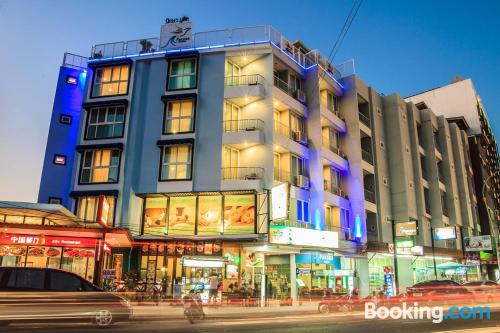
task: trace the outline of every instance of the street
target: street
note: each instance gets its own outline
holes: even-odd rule
[[[453,332],[470,333],[474,332],[489,333],[500,333],[500,309],[491,310],[491,320],[446,320],[438,324],[434,324],[429,320],[365,320],[362,311],[349,315],[336,313],[327,315],[315,314],[301,314],[295,311],[291,311],[287,314],[271,316],[264,314],[241,314],[237,316],[213,318],[208,315],[206,320],[190,325],[187,320],[176,318],[165,320],[158,316],[152,318],[142,317],[126,323],[118,323],[107,329],[113,332],[202,332],[298,332],[348,332],[352,333],[361,332],[399,332],[412,333],[435,332]],[[36,324],[12,324],[1,331],[4,332],[71,332],[94,332],[100,330],[88,324],[70,324],[66,323],[54,324]]]

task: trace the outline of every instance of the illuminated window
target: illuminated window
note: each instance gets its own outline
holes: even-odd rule
[[[96,139],[107,138],[122,137],[124,129],[125,107],[123,106],[109,106],[105,107],[101,107],[93,108],[89,111],[87,120],[86,139]]]
[[[162,150],[161,167],[161,171],[160,180],[168,180],[191,179],[191,160],[192,146],[189,144],[180,144],[174,145],[164,146]]]
[[[120,156],[120,150],[102,149],[104,150],[93,150],[84,152],[82,158],[82,165],[80,179],[80,183],[116,183],[118,180]]]
[[[66,156],[62,155],[54,155],[53,162],[54,164],[64,166],[66,165]]]
[[[128,64],[123,65],[118,65],[106,67],[97,68],[95,71],[92,94],[92,97],[108,96],[117,95],[123,95],[127,94],[128,90],[129,71],[130,67]]]
[[[48,202],[50,204],[61,204],[62,200],[61,198],[55,197],[49,197]]]
[[[98,205],[99,196],[83,196],[77,198],[76,213],[77,217],[82,220],[88,222],[92,222],[96,221]],[[114,215],[115,196],[106,196],[106,200],[110,207],[108,214],[108,221],[113,221]]]
[[[165,112],[164,134],[171,134],[189,132],[193,131],[194,99],[186,99],[184,100],[174,100],[168,101],[165,107]]]
[[[172,60],[170,63],[170,67],[168,85],[168,90],[185,89],[196,88],[196,59],[182,59],[180,60]]]
[[[68,75],[66,78],[66,82],[67,84],[76,85],[78,84],[78,79],[76,77]]]

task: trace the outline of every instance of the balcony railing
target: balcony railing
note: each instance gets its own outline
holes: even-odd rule
[[[338,185],[334,184],[330,181],[328,180],[324,180],[324,190],[341,197],[344,197],[345,195],[342,190]]]
[[[328,149],[336,154],[340,156],[343,156],[343,154],[342,150],[338,147],[334,145],[326,143],[325,145],[324,143],[324,147]]]
[[[274,171],[274,180],[277,181],[282,182],[286,182],[291,183],[291,175],[289,171],[278,169],[275,168]]]
[[[82,70],[86,70],[88,66],[88,58],[74,54],[65,52],[67,53],[64,53],[63,64],[64,67],[72,68]]]
[[[224,82],[225,86],[233,86],[254,85],[262,85],[266,82],[265,81],[264,77],[259,74],[250,74],[252,75],[247,75],[231,76],[225,77]]]
[[[446,184],[445,178],[443,174],[439,172],[438,173],[438,178],[441,183]]]
[[[264,169],[259,167],[226,167],[222,169],[222,180],[248,180],[263,179]]]
[[[376,203],[376,199],[375,194],[372,190],[366,189],[364,189],[364,192],[365,200],[370,202],[372,203]]]
[[[264,123],[262,120],[258,119],[243,119],[239,120],[228,120],[223,122],[223,126],[224,132],[233,132],[248,131],[263,130],[264,128]]]
[[[372,153],[366,150],[362,149],[362,159],[367,162],[373,165],[373,158]]]
[[[182,48],[168,50],[174,52],[196,49],[213,49],[232,46],[271,43],[280,50],[287,55],[304,68],[317,64],[336,80],[338,80],[342,77],[354,74],[354,64],[350,62],[340,65],[341,72],[329,62],[327,58],[315,50],[311,51],[306,54],[299,48],[295,46],[273,27],[269,25],[256,26],[195,33],[192,37],[192,44]],[[166,53],[166,51],[160,49],[160,41],[158,37],[151,38],[94,45],[92,49],[91,59],[110,58],[114,58],[128,56],[135,56]]]
[[[271,221],[271,226],[282,226],[298,228],[307,229],[315,229],[315,227],[312,223],[293,220],[288,219],[279,220]],[[329,231],[338,232],[339,236],[339,239],[346,240],[353,240],[352,231],[350,228],[344,228],[337,226],[330,225],[326,223],[320,231]]]
[[[369,116],[366,115],[360,112],[359,113],[359,120],[364,124],[369,127],[371,126],[370,121],[370,120]]]
[[[293,140],[293,131],[286,125],[280,122],[275,120],[274,123],[274,132],[284,136],[288,138]]]
[[[340,117],[340,113],[338,109],[337,111],[334,106],[334,105],[321,104],[324,106],[324,107],[332,113],[339,117]]]
[[[305,94],[302,90],[298,89],[294,89],[290,87],[288,83],[276,76],[274,76],[274,84],[276,87],[297,100],[302,103],[305,103],[306,99]]]

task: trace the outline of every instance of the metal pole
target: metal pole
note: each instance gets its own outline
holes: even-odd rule
[[[431,227],[431,242],[432,248],[433,258],[434,272],[436,281],[438,279],[437,275],[436,258],[435,253],[434,236],[434,229],[435,228]]]
[[[399,287],[398,271],[397,258],[396,236],[395,229],[395,220],[391,220],[392,230],[392,234],[394,249],[394,274],[396,285],[396,291],[395,289],[396,295],[398,294],[397,291]]]

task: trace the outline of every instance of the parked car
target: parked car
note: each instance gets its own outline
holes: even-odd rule
[[[0,267],[0,324],[6,325],[11,322],[26,321],[36,322],[43,321],[90,321],[99,326],[107,326],[115,322],[128,320],[131,313],[131,309],[128,300],[115,294],[102,291],[101,289],[75,274],[55,269],[12,267]]]
[[[476,298],[482,301],[489,303],[493,301],[500,301],[500,285],[494,281],[486,280],[478,280],[480,281],[475,281],[464,283],[463,286],[469,291],[475,294]]]
[[[415,284],[411,287],[407,288],[406,301],[413,301],[426,304],[468,304],[473,303],[476,299],[473,293],[469,291],[463,286],[452,280],[431,280]]]

